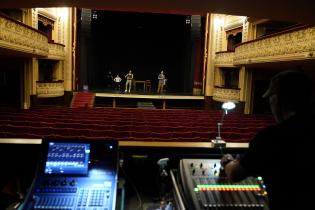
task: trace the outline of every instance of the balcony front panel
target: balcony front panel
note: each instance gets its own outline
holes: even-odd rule
[[[48,59],[59,60],[65,60],[65,49],[64,51],[65,45],[60,44],[56,43],[49,43],[48,46],[49,46],[49,50]]]
[[[219,87],[215,88],[214,89],[213,96],[213,100],[223,102],[231,101],[234,102],[239,102],[240,98],[240,91],[241,90],[237,89],[217,88]]]
[[[62,81],[58,81],[54,82],[37,82],[36,85],[37,97],[40,98],[44,98],[59,97],[64,95],[64,82]]]
[[[47,36],[39,31],[28,26],[24,24],[5,16],[0,15],[0,47],[5,49],[22,53],[29,54],[35,57],[44,57],[48,55],[48,40]]]
[[[254,63],[258,63],[273,62],[295,60],[315,59],[315,27],[304,27],[293,29],[279,33],[270,35],[259,39],[243,43],[235,48],[234,65],[244,65]]]
[[[215,66],[222,67],[234,67],[234,63],[233,65],[234,59],[234,54],[236,53],[232,52],[219,52],[215,54],[215,58],[214,62]]]

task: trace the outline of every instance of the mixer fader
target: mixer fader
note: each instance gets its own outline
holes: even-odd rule
[[[186,200],[187,209],[195,210],[230,209],[256,209],[267,210],[268,208],[265,187],[261,177],[250,177],[238,183],[233,183],[226,178],[221,176],[220,173],[221,167],[219,159],[184,159],[180,161],[180,176],[185,202]]]

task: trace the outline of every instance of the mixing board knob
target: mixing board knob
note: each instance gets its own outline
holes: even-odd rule
[[[52,181],[52,183],[53,186],[58,186],[60,182],[58,181],[60,180],[56,180]]]
[[[190,167],[193,167],[195,165],[192,163],[190,163]]]
[[[202,173],[202,175],[205,175],[205,170],[203,170]]]
[[[192,172],[193,176],[195,173],[195,169],[193,169]]]
[[[50,184],[49,180],[45,180],[41,182],[41,185],[46,187],[47,186],[51,185]]]
[[[202,162],[201,164],[200,162],[200,168],[204,167],[203,166]]]
[[[76,185],[76,181],[75,180],[71,180],[73,181],[70,181],[69,185],[71,186],[75,186]]]
[[[62,187],[63,186],[67,185],[67,181],[65,180],[64,179],[61,183]]]

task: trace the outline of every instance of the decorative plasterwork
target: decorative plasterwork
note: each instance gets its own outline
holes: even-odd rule
[[[32,54],[36,57],[37,56],[41,57],[48,55],[48,40],[47,36],[36,30],[24,24],[10,19],[6,17],[0,16],[0,48],[4,48],[21,52]]]
[[[219,52],[221,53],[216,53],[215,56],[214,65],[218,67],[234,67],[233,63],[234,57],[234,52]]]
[[[60,44],[54,43],[50,43],[48,44],[49,46],[49,50],[48,59],[59,60],[65,60],[65,49],[64,51],[65,46]]]
[[[56,82],[50,82],[52,83],[46,82],[48,83],[42,82],[37,82],[36,85],[37,97],[40,98],[46,98],[55,97],[59,97],[64,95],[64,83],[63,81],[60,81]]]
[[[39,8],[37,9],[38,15],[40,15],[52,21],[53,22],[54,22],[58,19],[57,18],[56,16],[52,14],[53,13],[44,8]]]
[[[54,27],[54,21],[51,20],[41,15],[38,15],[38,21],[41,21],[42,22],[44,26],[48,26],[49,24],[53,29]]]
[[[242,27],[243,25],[243,24],[245,17],[241,16],[232,16],[229,18],[227,18],[225,22],[226,22],[225,27],[224,25],[224,30],[227,31]]]
[[[249,22],[245,21],[244,21],[243,26],[242,30],[243,28],[242,37],[242,42],[244,42],[248,41],[249,26]]]
[[[250,41],[250,42],[241,44],[235,48],[234,65],[238,65],[255,63],[274,62],[292,60],[315,59],[315,27],[311,27],[307,28],[302,28],[302,29],[280,34],[279,35],[267,37],[259,40]]]
[[[240,90],[234,89],[216,88],[214,88],[213,96],[213,100],[223,102],[230,101],[235,102],[239,102],[240,96]]]

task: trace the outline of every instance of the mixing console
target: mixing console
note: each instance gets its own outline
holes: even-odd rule
[[[43,144],[43,155],[36,178],[35,178],[33,187],[29,195],[27,200],[20,209],[27,210],[31,209],[40,210],[58,209],[63,210],[114,210],[116,198],[118,146],[116,141],[90,141],[49,140],[45,140]]]
[[[264,210],[268,209],[265,187],[261,177],[256,178],[252,177],[246,179],[241,182],[233,183],[224,177],[220,176],[221,167],[219,159],[184,159],[180,161],[180,177],[182,185],[184,197],[186,202],[187,209],[193,210],[232,209],[259,209]]]

